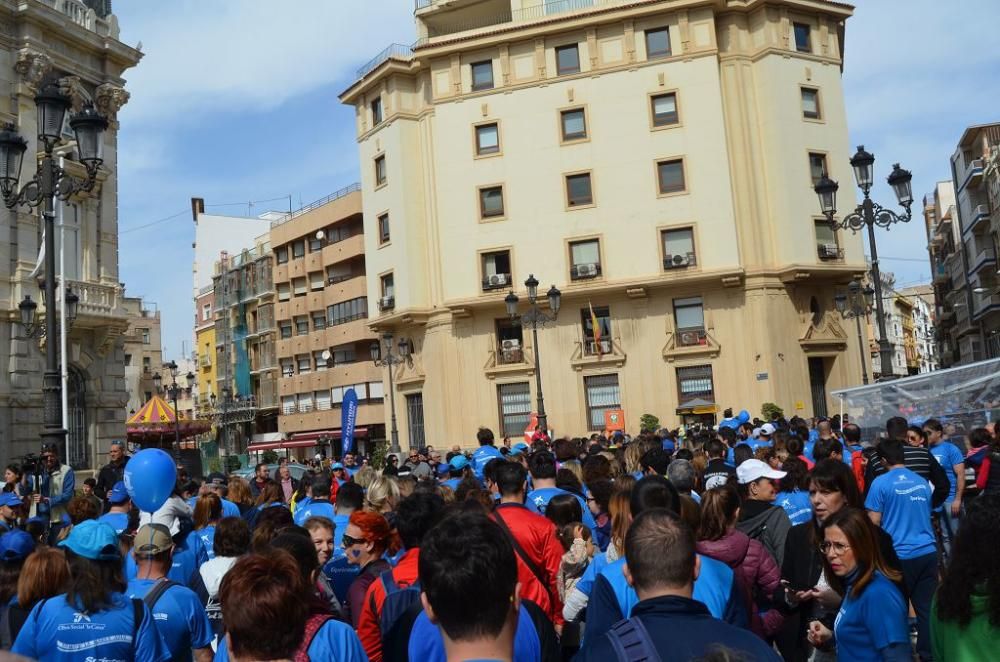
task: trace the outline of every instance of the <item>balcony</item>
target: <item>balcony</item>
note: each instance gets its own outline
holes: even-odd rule
[[[842,260],[844,257],[844,251],[835,242],[830,244],[821,244],[817,246],[817,250],[818,258],[822,261]]]
[[[384,296],[379,299],[378,304],[380,312],[385,312],[393,310],[395,307],[395,300],[394,296]]]
[[[203,355],[199,355],[199,366],[203,368],[211,367],[212,363],[212,356],[205,354],[201,354]]]
[[[962,184],[959,188],[959,191],[967,188],[972,189],[978,188],[982,181],[983,177],[984,163],[983,159],[973,159],[967,166],[963,174]]]
[[[116,285],[105,285],[91,282],[70,280],[68,284],[79,298],[78,309],[79,318],[88,317],[114,317],[120,305],[120,287]]]
[[[666,360],[671,362],[679,358],[697,357],[704,356],[708,358],[713,358],[719,354],[721,347],[717,340],[703,327],[678,329],[674,332],[668,332],[667,341],[662,351],[662,355]]]
[[[403,44],[392,44],[381,52],[357,70],[356,75],[357,79],[362,79],[384,63],[390,60],[395,60],[405,62],[412,60],[413,55],[413,51],[411,47]]]
[[[577,371],[581,371],[585,368],[595,368],[604,366],[613,367],[622,367],[628,357],[615,339],[611,338],[602,339],[598,342],[585,337],[582,341],[578,341],[576,349],[570,360],[570,365]]]
[[[988,205],[984,204],[979,204],[972,208],[969,221],[966,226],[964,233],[966,237],[989,228],[990,222],[990,213]]]
[[[487,360],[484,366],[485,375],[489,379],[494,379],[498,376],[517,374],[534,375],[534,356],[530,349],[519,343],[514,344],[509,340],[501,342],[499,346],[489,350]]]
[[[976,274],[988,271],[995,271],[996,267],[996,256],[995,251],[991,248],[987,248],[980,251],[971,261],[969,272],[970,276]]]
[[[994,293],[987,293],[983,294],[973,294],[973,320],[977,321],[988,313],[1000,311],[1000,294]]]
[[[965,286],[966,281],[964,272],[962,255],[960,250],[956,250],[950,253],[946,259],[946,266],[948,266],[951,281],[953,289],[960,289]]]
[[[937,262],[933,266],[932,272],[933,274],[933,283],[936,285],[943,285],[950,282],[950,275],[944,264]]]

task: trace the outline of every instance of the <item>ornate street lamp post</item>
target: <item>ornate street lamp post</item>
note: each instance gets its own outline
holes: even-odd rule
[[[561,292],[553,284],[546,294],[550,314],[545,313],[540,307],[538,299],[538,289],[539,281],[531,274],[524,284],[527,290],[530,309],[520,316],[520,323],[526,328],[530,327],[532,331],[536,382],[537,420],[539,425],[543,431],[548,431],[547,416],[545,411],[540,368],[540,352],[537,329],[556,320],[561,303]],[[504,299],[508,314],[513,319],[517,319],[519,298],[512,290]]]
[[[70,125],[75,134],[79,162],[85,167],[87,176],[83,181],[75,179],[59,166],[53,153],[55,148],[63,139],[62,132],[64,119],[71,106],[70,100],[61,94],[56,86],[50,83],[42,87],[35,99],[38,130],[37,139],[43,146],[44,152],[36,173],[29,182],[19,189],[21,170],[27,144],[11,124],[5,125],[0,133],[0,192],[7,207],[13,209],[20,204],[32,208],[41,205],[44,224],[44,293],[46,304],[44,327],[48,329],[56,329],[56,296],[54,206],[56,196],[65,201],[76,193],[92,191],[96,184],[98,171],[103,161],[103,134],[109,123],[90,105],[70,119]],[[64,449],[66,432],[62,425],[60,369],[57,341],[46,342],[43,384],[43,429],[41,435],[43,444],[53,444]],[[33,303],[27,296],[19,307],[23,322],[29,313],[34,317]]]
[[[862,144],[850,161],[858,186],[864,197],[862,203],[852,212],[839,221],[835,220],[836,208],[836,195],[839,185],[824,174],[816,184],[814,189],[819,198],[821,209],[833,229],[849,229],[855,233],[867,226],[872,265],[871,276],[874,288],[876,315],[879,333],[879,344],[881,379],[893,378],[892,359],[893,350],[887,335],[877,248],[874,230],[875,226],[888,229],[893,223],[911,221],[911,207],[913,200],[911,185],[912,174],[895,164],[887,180],[892,187],[899,203],[904,209],[904,213],[899,214],[883,207],[871,199],[869,194],[873,183],[873,173],[874,155],[866,151]]]
[[[370,347],[370,352],[373,363],[378,367],[388,366],[391,419],[391,440],[390,453],[397,454],[401,452],[398,436],[397,420],[394,400],[393,367],[400,364],[407,363],[411,360],[412,348],[410,341],[404,337],[399,339],[397,352],[394,353],[393,335],[387,332],[382,335],[382,346],[377,342],[373,342]],[[412,449],[412,439],[410,445]]]
[[[171,361],[163,366],[167,369],[171,375],[172,383],[168,385],[168,398],[172,400],[175,413],[175,441],[173,449],[173,457],[178,467],[182,466],[180,452],[181,448],[180,427],[179,423],[180,417],[178,402],[180,387],[177,382],[179,370],[178,366],[175,361]],[[187,382],[188,388],[193,388],[196,378],[194,374],[190,372],[185,377]],[[158,390],[161,385],[162,379],[161,374],[156,374],[153,378]]]
[[[867,365],[870,359],[867,348],[862,336],[861,318],[865,316],[870,312],[875,294],[875,290],[870,286],[863,288],[859,280],[853,280],[849,285],[846,293],[838,293],[834,298],[834,302],[837,309],[845,319],[855,318],[857,333],[861,356],[861,362],[863,381],[865,385],[869,384]]]

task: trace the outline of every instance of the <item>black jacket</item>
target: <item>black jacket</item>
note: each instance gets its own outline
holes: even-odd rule
[[[97,481],[94,492],[100,499],[105,500],[109,491],[113,488],[116,483],[123,480],[125,467],[130,458],[125,455],[119,464],[109,463],[101,468],[98,474]]]
[[[739,519],[735,527],[751,538],[760,541],[774,558],[780,568],[783,564],[783,560],[787,534],[791,526],[791,522],[784,509],[767,502],[754,500],[745,500],[741,508]]]

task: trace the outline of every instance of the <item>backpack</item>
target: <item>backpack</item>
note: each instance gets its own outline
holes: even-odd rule
[[[618,662],[661,662],[661,658],[658,653],[650,635],[641,620],[637,618],[628,618],[617,623],[607,632]]]
[[[306,622],[303,638],[293,657],[293,662],[310,662],[310,657],[308,654],[308,650],[317,633],[327,621],[334,620],[333,615],[322,613],[318,613],[310,616]]]
[[[157,602],[170,587],[181,585],[165,577],[158,579],[151,589],[142,600],[150,610],[151,612]]]
[[[395,630],[413,622],[415,617],[422,609],[422,604],[420,600],[421,588],[419,580],[406,586],[399,586],[396,582],[390,569],[380,575],[379,580],[382,584],[385,595],[379,619],[380,632],[383,645],[391,638],[397,634]],[[377,610],[372,603],[373,612]]]

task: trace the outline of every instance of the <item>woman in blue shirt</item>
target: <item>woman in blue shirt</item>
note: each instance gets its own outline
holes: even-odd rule
[[[832,631],[817,620],[810,624],[808,638],[813,645],[822,648],[836,642],[838,660],[856,662],[911,662],[913,657],[909,634],[907,603],[895,582],[900,582],[900,574],[889,567],[881,553],[875,528],[863,510],[846,508],[829,517],[823,524],[824,539],[820,546],[823,553],[824,569],[832,588],[845,596]]]
[[[207,556],[207,561],[215,558],[214,547],[215,526],[222,517],[222,505],[221,498],[213,493],[207,493],[199,497],[194,507],[194,532],[200,540]]]
[[[780,481],[780,489],[775,500],[775,504],[783,508],[791,521],[792,526],[805,523],[812,519],[812,509],[809,494],[809,486],[810,482],[809,469],[801,458],[790,455],[780,468],[787,473]]]

